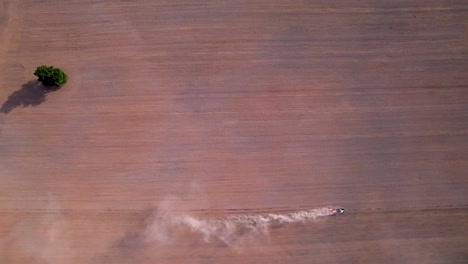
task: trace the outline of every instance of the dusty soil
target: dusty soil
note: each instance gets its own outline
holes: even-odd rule
[[[276,0],[250,1],[77,1],[24,1],[2,0],[0,4],[0,263],[398,263],[466,263],[468,238],[468,2],[460,0],[448,1],[282,1]],[[46,93],[33,77],[34,68],[43,64],[61,67],[71,78],[59,91]],[[301,218],[305,211],[338,205],[348,209],[345,215]]]

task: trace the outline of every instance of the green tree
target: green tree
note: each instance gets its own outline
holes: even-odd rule
[[[68,77],[61,69],[50,66],[43,65],[38,67],[34,73],[34,75],[38,77],[38,79],[43,85],[48,86],[53,86],[60,87],[67,82],[68,78]]]

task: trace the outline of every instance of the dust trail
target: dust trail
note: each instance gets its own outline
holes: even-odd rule
[[[180,223],[190,228],[194,232],[202,234],[206,242],[213,238],[221,241],[228,245],[235,245],[252,239],[258,235],[269,235],[269,228],[273,226],[280,226],[289,223],[304,223],[309,221],[313,221],[320,217],[333,215],[334,209],[330,207],[326,207],[324,208],[306,210],[285,214],[275,214],[271,213],[267,214],[249,215],[230,215],[223,219],[202,219],[191,216],[184,216],[176,220]]]
[[[261,237],[268,237],[270,227],[281,227],[289,223],[305,223],[316,220],[321,217],[334,215],[337,210],[333,207],[325,207],[316,209],[299,211],[290,213],[278,214],[273,213],[259,214],[247,214],[229,215],[223,218],[203,218],[190,215],[171,215],[167,213],[160,213],[162,217],[153,218],[151,229],[155,238],[161,242],[169,240],[174,230],[189,229],[192,233],[201,235],[206,243],[210,242],[219,241],[228,246],[237,246],[251,242],[255,239]]]

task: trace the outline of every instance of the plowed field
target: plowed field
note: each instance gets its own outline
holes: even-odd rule
[[[129,263],[150,264],[214,263],[468,263],[468,1],[404,1],[348,0],[326,1],[233,0],[77,1],[2,0],[0,10],[0,263],[70,263]],[[33,74],[36,67],[45,64],[61,68],[70,76],[67,84],[57,91],[46,92]],[[346,214],[330,216],[333,207],[347,208]]]

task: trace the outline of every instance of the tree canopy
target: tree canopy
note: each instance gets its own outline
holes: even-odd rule
[[[38,67],[34,73],[34,75],[38,77],[38,79],[43,85],[48,86],[53,86],[60,87],[67,82],[68,78],[68,77],[61,69],[50,66],[43,65]]]

